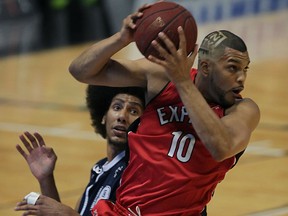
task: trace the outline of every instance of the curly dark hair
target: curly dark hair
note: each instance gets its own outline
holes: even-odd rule
[[[145,90],[144,88],[136,87],[110,87],[104,86],[88,85],[87,89],[86,90],[86,101],[87,107],[90,113],[90,117],[92,121],[91,125],[92,125],[96,133],[98,133],[104,138],[106,138],[106,130],[105,125],[101,124],[103,117],[106,113],[108,110],[113,98],[118,94],[127,94],[132,95],[140,99],[144,108],[145,104]]]

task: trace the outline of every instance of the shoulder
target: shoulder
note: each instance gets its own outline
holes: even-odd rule
[[[136,62],[137,66],[141,71],[141,72],[145,74],[146,79],[147,83],[146,82],[147,90],[147,101],[149,101],[161,92],[166,85],[170,81],[165,71],[165,68],[144,58],[145,59],[141,59]]]
[[[235,104],[237,108],[250,113],[253,114],[257,114],[257,112],[260,116],[260,111],[259,107],[256,103],[255,101],[250,98],[244,98],[240,100],[235,103]]]
[[[254,101],[250,98],[242,98],[244,99],[237,100],[235,104],[227,109],[226,108],[225,114],[228,114],[232,112],[240,111],[257,112],[255,113],[259,112],[260,114],[260,110],[258,106],[255,101]]]
[[[255,101],[250,98],[244,98],[242,99],[237,101],[232,107],[228,108],[225,112],[225,116],[236,116],[236,117],[239,121],[242,120],[249,122],[253,125],[256,127],[258,124],[260,120],[260,111],[259,107],[256,103]]]

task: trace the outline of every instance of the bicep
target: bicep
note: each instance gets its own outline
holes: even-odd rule
[[[234,106],[226,111],[226,115],[222,119],[222,120],[232,137],[233,151],[235,154],[245,149],[249,142],[252,133],[258,125],[260,118],[260,111],[256,103],[249,99],[244,99],[240,102],[239,102]]]
[[[101,70],[98,74],[93,77],[89,78],[88,84],[100,85],[120,87],[125,86],[134,86],[145,87],[146,85],[147,80],[145,71],[143,70],[141,65],[141,61],[121,60],[117,60],[111,59]]]

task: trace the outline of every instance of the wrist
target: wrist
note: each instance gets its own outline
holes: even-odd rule
[[[173,82],[177,89],[188,89],[192,87],[192,88],[196,86],[194,84],[193,82],[189,77],[185,78],[182,77],[181,79],[177,79],[177,80]]]
[[[124,36],[121,32],[119,32],[115,33],[112,37],[114,37],[114,39],[119,46],[120,44],[121,49],[122,48],[126,46],[132,42],[132,40]]]
[[[51,184],[52,181],[52,183],[55,182],[54,176],[53,172],[52,174],[50,174],[46,176],[44,176],[38,179],[39,184],[44,186],[48,184]]]

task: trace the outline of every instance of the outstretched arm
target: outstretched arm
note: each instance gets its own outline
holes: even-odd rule
[[[94,85],[99,85],[119,87],[136,86],[142,87],[147,89],[147,101],[148,101],[160,92],[169,80],[164,72],[164,68],[161,66],[152,62],[145,58],[135,60],[123,59],[114,59],[113,56],[119,51],[134,40],[134,33],[137,26],[135,24],[135,20],[139,19],[143,15],[142,11],[148,7],[150,7],[150,3],[141,7],[138,11],[127,16],[123,21],[122,27],[120,31],[110,37],[96,43],[87,49],[75,59],[72,62],[69,67],[70,72],[74,78],[81,82]]]
[[[136,12],[126,17],[123,21],[123,25],[120,31],[110,37],[96,43],[87,49],[75,59],[72,62],[69,67],[69,70],[73,77],[80,81],[88,84],[117,86],[140,85],[144,85],[143,80],[143,75],[141,76],[137,73],[136,64],[131,62],[127,60],[113,60],[111,57],[116,53],[133,41],[133,36],[136,25],[134,24],[133,20],[140,18],[142,14],[141,10],[146,7],[143,7]]]
[[[54,199],[60,201],[59,193],[56,186],[54,177],[53,172],[55,168],[57,157],[52,148],[46,146],[42,136],[38,133],[32,134],[28,132],[23,132],[25,133],[19,136],[19,137],[28,152],[27,154],[19,144],[16,145],[16,148],[26,161],[32,173],[38,181],[40,185],[41,193]]]

